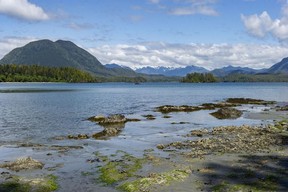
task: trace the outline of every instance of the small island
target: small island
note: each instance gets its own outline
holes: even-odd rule
[[[212,73],[190,73],[188,74],[183,78],[181,80],[182,83],[211,83],[219,81],[214,77]]]

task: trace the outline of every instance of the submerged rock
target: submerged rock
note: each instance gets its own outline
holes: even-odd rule
[[[0,168],[5,168],[13,171],[17,171],[31,169],[41,169],[45,166],[44,165],[42,162],[35,160],[30,157],[23,157],[25,158],[20,158],[15,161],[6,163],[0,164]]]
[[[237,109],[233,108],[222,108],[217,111],[209,114],[219,119],[236,119],[240,117],[243,113],[243,112]]]

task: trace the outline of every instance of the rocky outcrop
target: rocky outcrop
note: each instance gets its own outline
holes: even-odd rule
[[[273,101],[267,101],[258,99],[244,98],[228,98],[226,101],[226,102],[236,104],[248,104],[261,105],[265,105],[274,104],[277,102]]]
[[[203,110],[213,110],[218,108],[229,107],[233,107],[238,106],[237,104],[233,104],[225,102],[221,102],[219,103],[205,103],[201,105],[197,106],[181,105],[182,106],[166,105],[160,106],[155,109],[157,110],[155,111],[164,113],[179,112],[191,112]]]
[[[247,98],[228,98],[225,102],[213,103],[206,103],[196,106],[183,105],[179,106],[171,105],[165,105],[157,107],[156,107],[155,111],[163,113],[180,112],[191,112],[203,110],[214,110],[220,108],[227,108],[239,106],[243,104],[247,104],[264,105],[274,104],[277,102],[271,101],[267,101],[255,99]]]
[[[237,109],[233,108],[222,108],[216,111],[217,112],[210,113],[210,114],[218,119],[236,119],[240,117],[243,113],[243,112]]]
[[[284,131],[285,123],[281,122],[274,125],[270,125],[266,127],[248,126],[245,125],[241,126],[226,126],[216,127],[210,132],[204,131],[206,137],[204,137],[198,140],[189,140],[182,142],[175,142],[168,144],[158,144],[156,148],[169,151],[174,150],[182,151],[181,154],[191,157],[202,157],[205,155],[221,153],[246,153],[265,152],[269,152],[271,149],[271,147],[280,146],[287,142],[287,137],[283,137],[279,132]],[[191,132],[191,136],[199,136],[196,134],[201,134],[201,136],[205,136],[203,135],[201,130],[198,131],[194,130]],[[276,127],[281,124],[281,129]]]
[[[17,172],[21,170],[34,169],[41,169],[45,166],[44,165],[42,162],[35,160],[30,157],[23,157],[25,158],[20,158],[12,162],[8,162],[6,163],[0,164],[0,168],[5,168],[10,170],[15,171]]]

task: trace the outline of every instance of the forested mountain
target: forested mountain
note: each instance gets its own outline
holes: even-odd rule
[[[52,67],[70,67],[85,71],[97,76],[111,77],[116,76],[124,76],[133,77],[138,75],[135,72],[133,73],[121,70],[107,68],[98,61],[97,58],[85,50],[79,47],[72,42],[68,41],[59,40],[55,42],[48,40],[41,40],[37,41],[31,42],[24,46],[13,50],[2,58],[0,61],[0,64],[5,64],[28,65],[34,65]]]
[[[271,67],[266,71],[266,73],[273,74],[288,74],[288,56],[287,58],[283,58],[279,63],[277,63]]]
[[[215,69],[211,71],[212,74],[218,77],[224,77],[231,74],[254,74],[258,72],[259,71],[251,68],[245,67],[236,67],[229,65],[229,66],[221,68]]]

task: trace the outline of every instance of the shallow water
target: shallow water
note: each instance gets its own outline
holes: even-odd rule
[[[63,167],[59,168],[55,174],[62,176],[61,186],[66,189],[74,186],[68,184],[79,180],[82,171],[93,169],[91,165],[85,163],[87,159],[95,157],[92,153],[97,151],[106,154],[111,154],[118,150],[123,150],[139,157],[143,154],[143,150],[153,148],[160,143],[166,143],[179,140],[185,140],[185,136],[191,129],[208,128],[221,125],[262,124],[261,119],[249,119],[244,116],[236,120],[218,120],[208,114],[212,111],[201,111],[190,113],[171,113],[171,118],[167,119],[163,118],[163,114],[154,111],[155,107],[166,104],[173,105],[197,105],[205,103],[222,101],[231,97],[245,97],[283,102],[288,102],[288,83],[226,83],[204,84],[156,83],[145,83],[138,85],[125,83],[81,84],[47,83],[0,83],[0,146],[0,162],[23,156],[32,156],[45,162],[47,166],[54,166],[59,163],[65,163]],[[99,114],[105,115],[121,113],[130,118],[141,118],[141,122],[128,122],[123,130],[117,137],[113,137],[107,140],[97,140],[93,139],[83,140],[55,140],[54,137],[59,136],[75,135],[81,133],[90,135],[104,129],[95,123],[88,121],[87,118]],[[80,150],[73,150],[60,155],[45,156],[50,151],[36,150],[29,148],[12,148],[18,143],[36,143],[50,145],[75,145],[85,147]],[[103,189],[99,186],[95,186],[95,182],[90,182],[85,180],[81,181],[88,183],[86,191],[98,189],[98,191],[107,191],[107,188]],[[156,116],[156,120],[147,120],[141,116],[149,114]],[[241,110],[260,111],[264,108],[251,108],[247,106]],[[187,124],[176,124],[180,122],[187,122]],[[55,150],[50,152],[54,154]]]

